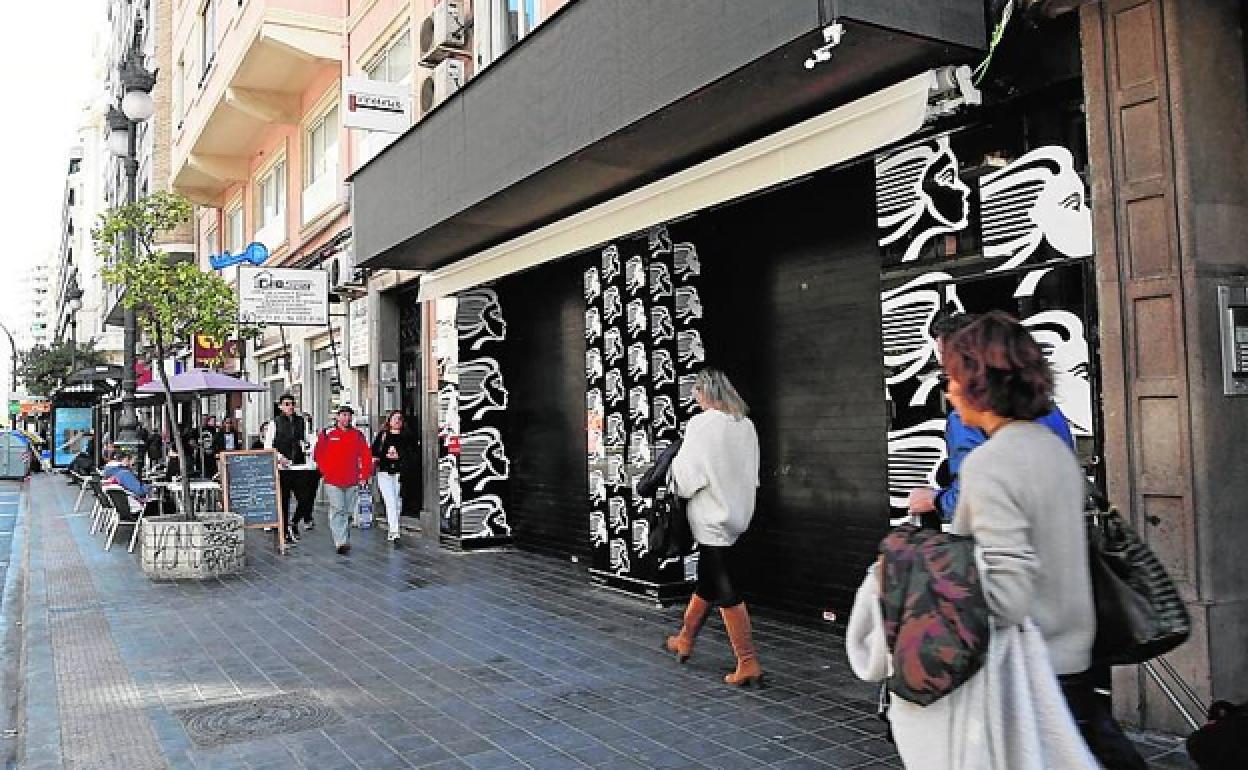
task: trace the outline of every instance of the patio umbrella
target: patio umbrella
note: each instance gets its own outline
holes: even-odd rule
[[[199,395],[215,395],[236,392],[262,392],[268,390],[265,386],[236,377],[207,369],[191,369],[169,377],[169,385],[171,392]],[[140,393],[164,393],[158,374],[152,381],[136,389]],[[199,401],[195,398],[194,405],[195,415],[193,419],[199,421]],[[189,474],[189,463],[183,458],[183,475]],[[203,468],[203,448],[201,439],[199,447],[201,468]]]

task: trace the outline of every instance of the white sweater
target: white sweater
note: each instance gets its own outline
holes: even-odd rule
[[[747,418],[738,419],[724,412],[712,409],[695,416],[689,421],[681,448],[672,462],[671,474],[678,495],[689,500],[687,510],[691,531],[698,543],[710,546],[731,546],[748,527],[754,513],[756,493],[759,483],[759,448],[757,435],[752,422]]]

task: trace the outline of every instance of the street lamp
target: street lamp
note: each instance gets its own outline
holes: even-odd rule
[[[76,342],[77,312],[81,310],[84,291],[78,287],[75,279],[67,290],[65,295],[71,333],[71,341],[70,377],[72,378],[76,370]]]
[[[17,373],[18,359],[16,346],[14,338],[11,333],[4,324],[0,323],[0,331],[3,331],[10,344],[11,350],[11,369],[10,392],[10,399],[17,393]]]
[[[154,111],[154,103],[150,93],[157,77],[144,67],[141,47],[142,23],[137,21],[129,51],[119,64],[119,79],[122,91],[119,109],[110,109],[108,120],[110,130],[109,147],[113,154],[123,159],[127,182],[126,191],[126,204],[133,204],[137,198],[137,175],[139,163],[136,156],[137,124],[151,118]],[[140,443],[137,432],[135,356],[137,340],[137,317],[133,308],[124,308],[122,405],[115,444],[135,448]],[[133,254],[136,249],[136,234],[132,227],[126,235],[129,252]]]

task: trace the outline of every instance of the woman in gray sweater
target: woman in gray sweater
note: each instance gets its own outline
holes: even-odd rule
[[[1053,379],[1048,361],[1025,327],[1005,313],[994,310],[942,341],[942,363],[948,379],[948,398],[967,426],[981,429],[989,438],[966,457],[961,470],[962,493],[951,524],[953,533],[974,536],[979,551],[985,597],[997,626],[1017,625],[1029,616],[1042,634],[1068,705],[1093,753],[1108,768],[1143,766],[1091,688],[1087,675],[1096,628],[1083,516],[1084,478],[1073,452],[1049,427],[1033,421],[1052,409]]]
[[[752,640],[749,614],[736,588],[735,544],[752,519],[759,480],[759,445],[755,428],[747,415],[748,407],[722,371],[707,368],[697,374],[692,393],[702,411],[689,421],[680,450],[672,461],[671,475],[676,493],[689,500],[687,511],[691,531],[700,548],[696,589],[687,606],[681,632],[666,639],[665,646],[683,663],[691,655],[694,639],[714,606],[718,606],[738,662],[735,672],[724,677],[726,683],[739,686],[762,682],[763,675]]]

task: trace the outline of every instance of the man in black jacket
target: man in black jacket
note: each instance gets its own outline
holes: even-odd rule
[[[314,505],[318,484],[318,475],[311,462],[307,423],[295,410],[295,400],[293,394],[285,393],[279,399],[279,413],[270,424],[264,435],[264,447],[277,450],[281,491],[282,517],[286,527],[288,541],[293,543],[298,541],[300,519],[306,522],[309,529],[313,527],[312,509]],[[288,500],[291,494],[295,496],[296,507],[292,510]]]

